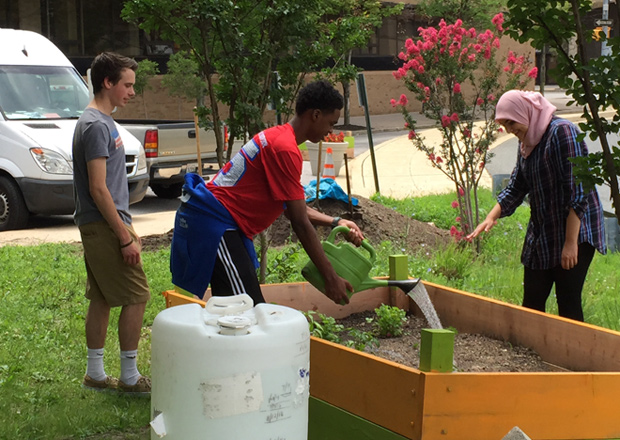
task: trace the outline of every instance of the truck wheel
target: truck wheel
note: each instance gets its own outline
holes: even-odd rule
[[[11,179],[5,176],[0,176],[0,231],[16,229],[22,229],[26,227],[29,217],[29,212],[27,208],[22,195],[16,183]]]
[[[176,183],[167,185],[163,184],[154,184],[150,185],[151,188],[156,195],[161,198],[168,199],[172,199],[176,198],[180,196],[182,191],[183,182]]]

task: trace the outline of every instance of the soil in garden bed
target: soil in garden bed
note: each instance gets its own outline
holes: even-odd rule
[[[455,363],[455,371],[462,372],[539,372],[556,371],[556,369],[544,362],[536,352],[528,348],[513,345],[505,341],[501,341],[477,334],[457,333],[455,337],[454,357]],[[420,330],[429,327],[424,318],[408,314],[403,337],[379,339],[379,346],[367,345],[364,351],[385,359],[415,368],[419,368]],[[373,328],[372,323],[367,323],[366,318],[376,318],[376,314],[372,311],[354,314],[346,318],[337,320],[337,324],[342,324],[346,330],[341,335],[343,342],[351,338],[347,336],[346,329],[353,328],[365,332],[371,332]]]

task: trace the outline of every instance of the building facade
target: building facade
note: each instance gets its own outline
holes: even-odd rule
[[[94,56],[104,50],[110,50],[139,59],[148,58],[158,62],[161,70],[165,71],[167,58],[173,51],[173,42],[160,39],[156,34],[150,34],[120,19],[124,0],[0,0],[0,27],[35,31],[45,36],[57,45],[70,59],[81,73],[85,72]],[[405,1],[405,9],[401,16],[387,19],[367,47],[355,52],[356,63],[366,70],[389,70],[395,67],[394,55],[400,51],[406,38],[415,34],[418,27],[425,24],[420,17],[416,16],[414,4],[420,1]]]

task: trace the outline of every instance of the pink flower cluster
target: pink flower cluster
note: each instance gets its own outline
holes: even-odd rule
[[[390,103],[392,106],[393,107],[400,106],[405,107],[408,103],[408,99],[405,94],[401,94],[399,101],[394,100],[396,99],[392,99],[391,98]]]
[[[434,153],[430,153],[428,156],[429,160],[434,164],[437,165],[441,165],[439,164],[443,163],[443,159],[439,156],[435,156],[435,154]]]
[[[490,59],[493,52],[500,47],[499,36],[488,30],[478,34],[475,28],[465,29],[461,20],[449,25],[442,19],[437,27],[418,28],[420,38],[415,41],[410,38],[405,41],[405,50],[398,55],[404,63],[402,67],[393,72],[393,76],[399,80],[411,73],[414,79],[425,73],[427,63],[437,62],[440,55],[447,53],[452,57],[457,57],[459,65],[463,65],[476,62],[479,56]],[[499,35],[504,31],[502,26],[504,19],[503,14],[499,13],[493,18],[493,22]],[[457,83],[453,85],[453,93],[461,93],[461,84]],[[426,96],[430,96],[430,90],[426,91],[426,86],[418,84],[418,88],[425,92]],[[442,80],[438,77],[435,81],[437,86],[441,85]]]
[[[459,122],[459,117],[457,113],[453,113],[450,117],[446,115],[442,116],[442,127],[445,128],[451,127],[453,123],[455,123]]]
[[[518,75],[524,72],[526,61],[525,56],[515,56],[514,51],[509,51],[507,59],[507,64],[504,68],[504,71],[514,75]],[[536,78],[539,70],[535,67],[528,72],[528,77],[532,78]]]
[[[505,29],[503,29],[504,18],[503,13],[499,13],[492,19],[492,23],[496,26],[496,29],[500,32],[501,32]]]

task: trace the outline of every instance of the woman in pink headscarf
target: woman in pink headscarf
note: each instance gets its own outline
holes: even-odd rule
[[[575,181],[570,158],[585,156],[589,153],[585,142],[576,140],[579,132],[573,123],[554,116],[556,108],[539,93],[513,90],[504,94],[499,100],[496,107],[496,121],[519,139],[519,152],[516,166],[512,173],[508,186],[498,195],[498,202],[484,220],[468,237],[475,238],[482,232],[489,232],[500,217],[510,216],[528,195],[531,215],[526,234],[521,258],[524,268],[524,293],[523,306],[544,312],[547,300],[554,284],[560,316],[583,321],[581,292],[589,266],[596,250],[603,254],[606,250],[602,207],[596,189],[588,191]]]

